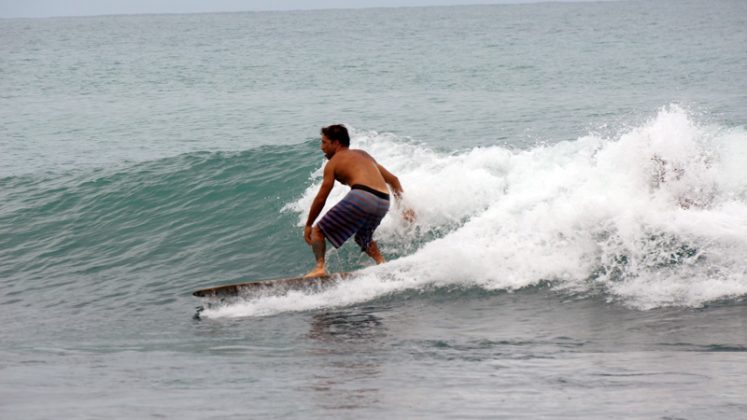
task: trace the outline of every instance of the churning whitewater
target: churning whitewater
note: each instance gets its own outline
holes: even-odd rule
[[[708,302],[739,298],[747,293],[747,180],[742,175],[742,162],[747,161],[747,134],[743,127],[731,128],[699,124],[691,114],[675,104],[662,109],[651,120],[610,139],[593,133],[575,140],[517,151],[498,146],[477,148],[446,154],[431,150],[410,140],[375,132],[353,131],[352,146],[368,150],[400,177],[406,190],[406,203],[418,213],[417,223],[409,226],[393,208],[376,233],[383,251],[406,255],[381,266],[362,269],[356,278],[319,293],[290,292],[284,295],[259,297],[204,310],[204,317],[242,317],[351,305],[406,291],[428,292],[457,287],[512,291],[531,286],[548,286],[562,294],[587,295],[603,294],[607,300],[640,309],[674,306],[698,307]],[[304,223],[309,205],[320,185],[321,165],[301,198],[286,205],[284,211],[298,212],[299,227]],[[328,202],[325,211],[344,195],[348,187],[337,184]]]

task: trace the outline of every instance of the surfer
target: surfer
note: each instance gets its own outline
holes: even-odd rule
[[[349,148],[350,139],[347,129],[344,125],[337,124],[321,128],[321,149],[328,161],[324,168],[322,185],[311,206],[304,232],[304,239],[312,248],[316,261],[316,267],[304,277],[318,277],[326,275],[325,256],[327,239],[337,249],[354,234],[355,243],[379,265],[385,261],[372,237],[374,232],[389,209],[390,199],[387,185],[391,186],[395,198],[400,199],[403,193],[402,187],[397,177],[387,170],[365,151]],[[336,180],[352,188],[344,198],[325,214],[317,224],[312,225],[321,212]],[[402,216],[409,221],[414,220],[414,212],[410,209],[405,209]]]

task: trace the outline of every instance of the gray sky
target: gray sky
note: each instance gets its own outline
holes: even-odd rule
[[[0,0],[0,18],[21,17],[80,16],[87,15],[120,14],[180,13],[269,10],[287,10],[340,8],[413,6],[436,5],[490,4],[505,3],[523,3],[534,2],[539,0]]]

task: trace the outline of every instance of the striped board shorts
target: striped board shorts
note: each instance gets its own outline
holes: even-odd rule
[[[374,232],[389,209],[389,195],[362,185],[353,185],[350,192],[338,203],[324,215],[317,225],[327,239],[332,243],[335,248],[339,247],[354,234],[356,242],[365,253],[372,239]]]

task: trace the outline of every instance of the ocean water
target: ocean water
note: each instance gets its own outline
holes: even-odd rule
[[[747,410],[747,76],[747,2],[668,0],[346,10],[0,20],[0,419],[196,418],[743,418]],[[418,221],[406,223],[395,206],[375,235],[389,262],[376,267],[351,244],[327,254],[331,271],[355,271],[355,277],[322,290],[281,291],[224,302],[195,299],[190,292],[210,285],[299,275],[312,268],[312,254],[302,239],[302,224],[322,178],[318,128],[339,121],[351,127],[353,147],[364,148],[400,178]],[[336,185],[326,208],[346,194],[346,186]]]

